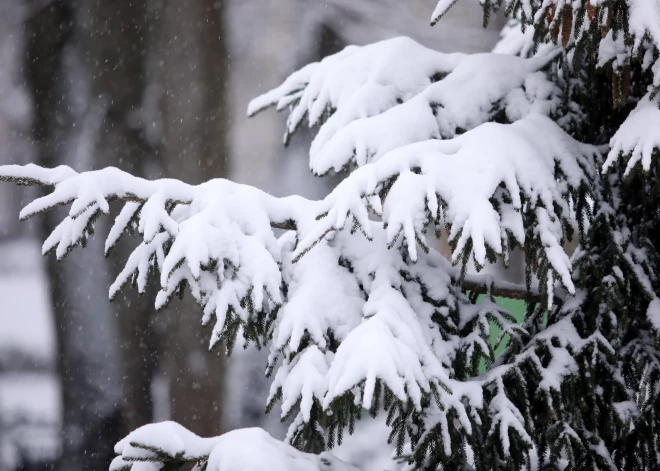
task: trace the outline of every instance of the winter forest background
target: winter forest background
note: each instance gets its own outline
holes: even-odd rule
[[[305,150],[310,137],[298,134],[287,149],[280,146],[284,121],[273,112],[246,119],[247,101],[277,84],[298,66],[336,52],[348,44],[363,44],[403,34],[437,50],[473,52],[491,50],[503,23],[495,18],[484,31],[477,2],[462,2],[435,29],[427,26],[433,3],[425,0],[0,0],[0,164],[36,162],[48,166],[66,164],[81,170],[115,166],[149,178],[173,176],[193,184],[220,175],[282,195],[295,193],[318,198],[333,182],[319,184],[309,172]],[[286,429],[276,414],[264,415],[267,388],[263,373],[266,355],[253,350],[239,351],[228,360],[222,354],[206,352],[208,342],[190,297],[164,312],[154,313],[148,296],[129,296],[108,304],[107,287],[120,267],[97,250],[77,250],[63,262],[40,256],[40,242],[57,218],[56,214],[19,224],[17,212],[38,190],[3,185],[0,192],[0,471],[51,469],[106,469],[113,456],[112,447],[125,434],[143,424],[172,418],[200,435],[216,435],[222,430],[259,425],[281,439]],[[355,463],[392,468],[389,455],[374,447],[375,435],[389,433],[378,423],[366,423],[356,432],[366,440],[352,440],[335,453]],[[126,254],[132,243],[123,242]]]

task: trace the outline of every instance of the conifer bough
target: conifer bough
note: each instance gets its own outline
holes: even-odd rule
[[[501,7],[510,19],[494,54],[442,54],[403,37],[347,49],[296,71],[279,86],[249,103],[250,116],[270,106],[289,112],[284,143],[304,123],[318,130],[309,152],[313,173],[345,172],[346,178],[322,201],[293,196],[278,198],[251,187],[217,179],[195,186],[171,179],[148,181],[112,168],[80,173],[66,167],[2,166],[0,178],[20,184],[53,186],[52,192],[28,204],[21,213],[22,220],[59,205],[70,205],[70,212],[43,244],[60,259],[91,236],[94,222],[116,200],[125,202],[106,240],[107,253],[125,233],[138,234],[142,240],[109,290],[111,299],[130,281],[142,293],[152,275],[158,275],[160,286],[155,308],[162,308],[176,295],[188,290],[201,306],[203,324],[212,324],[211,348],[222,344],[229,353],[237,340],[269,348],[268,372],[273,376],[267,411],[280,402],[282,418],[293,418],[285,444],[258,429],[237,430],[214,438],[201,438],[171,421],[139,428],[117,444],[111,470],[170,470],[194,463],[199,471],[355,469],[332,455],[332,447],[348,439],[361,416],[386,414],[394,453],[406,453],[409,468],[455,470],[651,470],[660,468],[660,310],[657,249],[660,245],[658,172],[660,59],[660,5],[652,0],[484,1],[484,20]],[[506,264],[513,249],[525,252],[526,286],[511,285],[482,274],[467,274],[469,263],[480,269],[500,259]],[[527,313],[521,325],[493,300],[496,294],[527,300]],[[433,248],[432,239],[446,230],[453,253],[449,262]],[[433,24],[456,2],[441,0],[432,16]],[[569,238],[578,237],[580,246],[570,258],[561,247]],[[502,332],[495,346],[489,340],[493,324]],[[497,358],[494,347],[507,345]]]

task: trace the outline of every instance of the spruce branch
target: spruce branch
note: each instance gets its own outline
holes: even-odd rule
[[[461,285],[463,289],[472,293],[485,294],[489,294],[493,296],[519,300],[524,300],[528,302],[542,304],[546,301],[547,295],[534,288],[530,291],[524,286],[506,282],[493,280],[491,276],[487,275],[468,275]],[[554,304],[558,305],[562,303],[566,296],[566,292],[559,288],[555,288],[554,297]]]
[[[21,185],[50,187],[55,186],[73,177],[83,176],[66,167],[60,167],[53,169],[48,169],[32,165],[23,166],[10,165],[0,167],[0,181],[6,181]],[[543,303],[545,295],[534,289],[529,292],[525,286],[499,281],[495,281],[488,275],[472,275],[466,277],[462,284],[462,288],[473,293],[485,294],[537,303]],[[131,190],[133,185],[128,184],[123,187],[128,189],[122,193],[116,192],[109,196],[103,195],[108,202],[120,201],[144,204],[149,200],[153,192],[146,192],[142,196]],[[295,219],[288,217],[281,219],[270,220],[271,227],[275,229],[297,231],[300,227]],[[192,202],[192,198],[184,198],[164,195],[164,205],[188,205]],[[98,172],[120,172],[121,176],[129,182],[135,181],[135,185],[146,181],[112,168],[107,168]],[[555,289],[555,302],[562,302],[565,295]],[[58,201],[55,205],[62,205],[69,204],[74,198]],[[180,182],[176,182],[192,192],[193,186]],[[150,182],[157,186],[161,182],[157,180]],[[267,197],[271,197],[265,193],[259,192]],[[38,212],[49,209],[45,208]]]

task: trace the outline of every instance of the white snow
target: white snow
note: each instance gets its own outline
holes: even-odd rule
[[[652,326],[656,331],[660,332],[660,298],[654,298],[649,304],[647,311],[647,317]]]
[[[625,172],[626,176],[637,164],[641,162],[642,168],[647,172],[650,168],[652,155],[660,145],[660,134],[658,130],[660,126],[660,112],[657,99],[652,101],[647,96],[638,103],[636,107],[629,115],[611,139],[610,144],[611,149],[603,166],[603,172],[607,172],[611,165],[618,160],[621,154],[630,155]]]
[[[505,102],[507,115],[513,122],[532,112],[550,114],[559,102],[555,88],[542,73],[535,73],[556,55],[557,50],[547,50],[533,59],[497,54],[444,54],[427,49],[407,38],[395,38],[364,47],[351,47],[316,64],[311,64],[290,76],[283,84],[252,101],[247,112],[253,114],[279,101],[278,110],[285,109],[293,99],[286,133],[292,134],[307,115],[310,126],[321,124],[310,149],[310,168],[320,176],[331,170],[339,171],[351,163],[363,165],[399,147],[433,138],[451,138],[462,130],[469,130],[489,120],[498,110],[497,103],[511,95]],[[543,107],[535,97],[542,89],[545,100]],[[324,113],[332,113],[324,123],[319,122]],[[433,76],[440,80],[431,84]]]
[[[119,455],[113,461],[109,471],[118,471],[130,465],[133,471],[146,471],[162,469],[163,455],[169,458],[176,457],[190,461],[207,462],[206,471],[262,471],[266,469],[276,471],[320,471],[324,470],[343,471],[357,471],[357,469],[328,452],[317,455],[300,452],[291,446],[273,438],[264,430],[257,428],[250,428],[235,430],[217,437],[205,438],[200,437],[174,422],[162,422],[144,426],[132,432],[115,446],[115,450]]]
[[[344,228],[349,213],[369,235],[367,204],[363,197],[375,195],[381,182],[399,176],[389,192],[396,192],[398,186],[405,186],[400,191],[409,196],[405,199],[388,198],[384,204],[383,220],[388,224],[388,243],[392,243],[401,230],[407,242],[409,254],[415,259],[415,236],[423,234],[427,208],[431,216],[437,213],[436,194],[447,203],[444,213],[445,222],[451,225],[450,239],[458,239],[452,258],[457,261],[468,241],[472,241],[475,260],[481,266],[485,265],[487,245],[499,254],[503,252],[501,218],[489,200],[501,183],[505,185],[519,218],[522,205],[521,192],[529,198],[531,204],[543,203],[543,208],[537,208],[538,225],[535,230],[546,249],[546,256],[568,291],[574,290],[570,275],[570,262],[561,247],[561,228],[557,214],[551,209],[556,204],[568,215],[569,209],[564,196],[569,185],[577,188],[587,177],[574,158],[578,155],[585,168],[593,172],[595,149],[572,140],[551,120],[540,115],[531,115],[527,118],[510,125],[487,123],[451,140],[432,140],[399,148],[379,160],[355,171],[326,198],[324,208],[328,213],[297,247],[297,254],[304,254],[324,233]],[[568,182],[557,182],[554,173],[554,163],[558,163],[568,178]],[[418,202],[426,200],[426,206],[411,206],[416,196]],[[413,168],[421,168],[421,175],[408,175]]]

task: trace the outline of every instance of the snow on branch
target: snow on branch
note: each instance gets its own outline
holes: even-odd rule
[[[145,202],[152,196],[160,192],[165,198],[164,202],[188,204],[192,199],[192,187],[177,180],[167,179],[151,181],[136,177],[114,168],[108,168],[101,170],[79,174],[67,166],[60,166],[54,169],[47,169],[31,164],[23,166],[13,165],[3,166],[1,180],[23,185],[55,186],[55,190],[48,195],[38,198],[26,206],[20,213],[21,220],[25,220],[39,213],[60,205],[72,204],[69,213],[70,217],[75,218],[89,208],[96,208],[108,213],[108,202],[117,199],[131,201]]]
[[[552,279],[555,274],[570,293],[574,290],[570,274],[570,261],[561,246],[564,234],[562,224],[566,224],[570,212],[567,200],[579,188],[588,184],[596,172],[595,161],[596,149],[572,139],[551,120],[540,115],[532,115],[510,125],[487,123],[451,140],[432,140],[402,147],[355,171],[341,183],[325,200],[326,215],[297,247],[296,256],[301,257],[321,238],[330,232],[343,229],[347,222],[358,226],[370,237],[369,209],[374,208],[381,214],[387,234],[387,244],[393,246],[401,236],[412,260],[417,260],[417,244],[426,251],[425,236],[429,224],[448,224],[450,228],[449,240],[454,244],[453,259],[456,263],[463,257],[473,257],[478,266],[485,266],[489,253],[503,254],[511,241],[524,246],[526,239],[537,240],[544,253],[547,287],[550,299],[554,286]],[[533,228],[525,227],[525,212],[535,219]]]
[[[633,49],[638,49],[641,45],[645,37],[650,37],[657,48],[660,48],[660,6],[657,1],[649,0],[625,0],[629,8],[629,17],[628,21],[630,34],[634,37]]]
[[[624,174],[628,175],[633,168],[640,162],[644,171],[650,171],[652,157],[660,148],[660,134],[658,130],[660,126],[660,111],[657,98],[651,100],[648,95],[641,100],[619,128],[610,141],[610,151],[603,166],[603,172],[607,172],[610,167],[619,159],[621,155],[630,156]]]
[[[411,98],[435,81],[451,72],[464,54],[443,54],[424,47],[409,38],[402,37],[383,41],[362,47],[351,46],[316,63],[309,64],[286,79],[282,85],[252,100],[248,107],[248,115],[251,116],[266,108],[276,104],[279,111],[291,107],[285,137],[285,143],[307,116],[310,127],[325,122],[311,148],[318,147],[353,120],[375,115]]]
[[[127,201],[117,217],[106,242],[107,253],[124,233],[135,230],[144,240],[133,252],[110,289],[112,299],[126,282],[134,282],[142,294],[152,272],[159,271],[161,288],[156,301],[157,308],[163,307],[187,286],[203,308],[205,324],[217,315],[212,344],[229,335],[234,335],[228,329],[229,325],[262,325],[264,316],[281,304],[280,250],[273,229],[300,225],[298,218],[314,217],[313,203],[298,197],[277,199],[257,189],[218,179],[194,186],[170,179],[150,181],[138,178],[114,168],[109,168],[79,174],[67,167],[59,167],[51,170],[32,165],[23,167],[10,165],[0,168],[0,179],[25,184],[55,186],[52,192],[28,204],[20,213],[23,220],[57,206],[71,204],[69,214],[54,230],[44,243],[43,252],[55,251],[58,258],[62,258],[74,247],[83,243],[92,233],[94,223],[98,216],[109,212],[109,202],[115,200]]]
[[[44,242],[43,252],[54,251],[60,259],[91,235],[96,218],[109,212],[112,200],[125,203],[107,237],[107,253],[124,233],[137,233],[142,239],[111,286],[110,298],[129,282],[143,293],[151,276],[157,274],[160,285],[155,307],[162,308],[176,295],[189,291],[203,310],[202,323],[214,322],[210,347],[223,343],[229,352],[238,338],[271,348],[267,368],[274,373],[268,407],[281,400],[282,417],[294,416],[287,440],[298,448],[322,450],[336,442],[366,408],[373,414],[385,409],[399,452],[407,439],[428,446],[440,436],[446,451],[452,441],[461,441],[481,422],[480,413],[490,413],[492,434],[515,437],[512,451],[528,446],[523,417],[504,389],[501,377],[515,368],[510,365],[484,377],[479,372],[480,362],[496,362],[490,339],[492,325],[497,325],[515,349],[522,350],[529,333],[491,298],[501,293],[549,306],[562,297],[554,280],[574,294],[570,260],[561,247],[568,230],[597,173],[595,147],[578,143],[547,116],[556,107],[558,92],[541,70],[554,57],[552,52],[531,60],[493,54],[449,55],[433,52],[407,39],[395,39],[360,48],[353,47],[294,73],[282,86],[252,102],[250,114],[273,104],[292,109],[288,125],[289,134],[307,117],[311,124],[323,122],[312,149],[312,168],[320,173],[352,164],[360,165],[323,200],[313,201],[296,196],[277,198],[254,188],[217,178],[196,186],[170,179],[147,181],[114,168],[78,173],[67,167],[0,166],[0,180],[53,187],[50,193],[29,203],[21,213],[22,220],[60,205],[70,205],[69,213]],[[174,424],[159,425],[162,435],[144,431],[119,443],[115,469],[136,469],[143,462],[180,460],[208,462],[209,469],[230,470],[238,458],[228,434],[216,439],[199,439]],[[539,292],[464,273],[471,259],[479,269],[520,245],[537,264],[532,269],[540,281]],[[293,459],[281,469],[314,464],[322,469],[345,469],[328,455],[319,465],[312,456],[292,454],[262,436],[254,439]],[[453,251],[452,264],[430,246],[432,236],[447,228]],[[475,304],[478,293],[487,294],[483,302]]]
[[[540,70],[557,55],[555,51],[530,59],[498,54],[448,55],[426,49],[408,38],[395,38],[364,47],[350,47],[315,64],[309,65],[293,74],[279,87],[253,100],[248,107],[248,114],[252,115],[269,105],[278,103],[278,111],[290,107],[287,136],[295,131],[307,115],[310,127],[321,124],[310,149],[310,168],[321,176],[331,170],[340,171],[350,164],[361,166],[399,147],[429,139],[450,138],[490,120],[501,111],[509,121],[517,121],[531,112],[549,114],[559,105],[558,92]]]
[[[143,426],[132,432],[115,446],[115,451],[118,455],[111,464],[110,471],[155,471],[161,469],[178,469],[187,463],[195,465],[194,470],[219,471],[262,471],[266,469],[276,471],[359,471],[355,467],[342,461],[327,451],[317,455],[302,452],[272,437],[262,429],[252,428],[235,430],[216,437],[202,438],[176,423],[167,421]]]
[[[289,436],[294,442],[306,427],[318,427],[319,411],[335,410],[330,427],[347,427],[340,413],[346,400],[368,409],[390,397],[388,405],[391,415],[406,417],[408,404],[420,415],[429,396],[436,396],[440,409],[425,419],[429,430],[446,422],[449,413],[458,415],[463,431],[472,428],[469,413],[461,398],[467,396],[477,405],[481,399],[476,391],[451,378],[457,348],[474,368],[482,358],[494,361],[489,342],[491,319],[515,339],[523,332],[508,327],[513,318],[491,302],[474,309],[461,290],[461,271],[434,251],[417,253],[417,263],[410,264],[410,248],[392,246],[392,234],[379,221],[365,219],[360,222],[372,240],[343,231],[330,234],[300,259],[298,242],[317,232],[319,224],[334,220],[331,215],[316,219],[329,204],[337,205],[336,193],[320,203],[294,197],[277,199],[254,189],[220,179],[196,186],[162,180],[146,182],[114,169],[78,174],[69,170],[68,177],[56,179],[43,168],[0,167],[2,179],[21,179],[37,184],[55,184],[54,191],[36,206],[41,210],[64,203],[75,205],[79,194],[84,211],[64,219],[75,225],[79,219],[88,223],[87,212],[97,213],[111,198],[128,200],[110,232],[111,244],[129,228],[141,234],[143,241],[134,251],[110,291],[115,296],[122,284],[132,280],[142,293],[152,272],[160,272],[161,291],[156,300],[160,308],[178,291],[188,288],[204,310],[203,322],[216,318],[211,344],[223,340],[230,349],[240,329],[245,340],[271,344],[270,368],[277,370],[271,391],[271,402],[281,398],[283,415],[298,413]],[[382,204],[385,222],[407,226],[414,212],[405,217],[395,201],[405,202],[394,185]],[[391,159],[387,157],[352,174],[345,182],[357,190],[372,167],[384,172]],[[58,240],[69,247],[86,234],[79,228],[64,235],[57,228],[44,247],[55,247]],[[484,277],[469,276],[466,287],[484,286],[483,291],[495,296],[499,285]],[[272,222],[287,221],[297,229],[275,237]],[[459,142],[437,141],[455,147],[457,154],[466,135]],[[460,205],[460,195],[443,195],[449,201]],[[410,159],[401,160],[404,169],[419,164]],[[423,162],[421,166],[421,175],[436,168]],[[530,191],[539,191],[535,185],[521,179]],[[447,174],[457,176],[461,164]],[[360,196],[354,204],[366,205]],[[90,188],[94,188],[93,198],[88,197]],[[435,323],[443,318],[441,330]]]
[[[563,46],[565,47],[573,34],[574,40],[587,31],[583,22],[573,21],[580,11],[587,8],[590,22],[599,21],[604,28],[603,37],[612,28],[623,29],[609,9],[615,5],[598,0],[591,0],[588,5],[583,2],[571,2],[563,0],[523,0],[519,2],[512,0],[505,0],[498,2],[482,2],[482,5],[490,10],[487,14],[502,8],[507,12],[507,16],[522,18],[524,22],[539,30],[544,26],[555,26],[562,29],[562,36],[566,36]],[[625,8],[620,5],[615,14],[627,16],[625,32],[626,38],[630,38],[630,51],[637,51],[647,39],[656,46],[660,48],[660,7],[655,0],[624,0]],[[431,24],[435,25],[458,0],[439,0],[431,16]],[[570,23],[554,13],[560,12],[564,9],[571,9]]]
[[[525,177],[521,189],[531,189],[533,199],[544,197],[544,206],[552,209],[553,201],[567,208],[554,184],[546,178],[547,190],[539,187],[541,170],[528,161],[526,174],[514,169],[497,168],[501,162],[488,156],[494,153],[488,128],[501,125],[488,125],[473,132],[478,135],[473,141],[471,132],[450,141],[431,141],[404,148],[349,178],[322,202],[312,202],[299,197],[275,198],[254,188],[219,179],[195,186],[168,179],[149,181],[112,168],[78,174],[67,166],[49,170],[34,165],[1,167],[0,179],[21,184],[56,186],[53,192],[30,203],[21,212],[21,218],[25,219],[55,206],[71,204],[69,215],[44,242],[44,253],[54,250],[60,259],[89,235],[91,227],[99,212],[108,213],[108,201],[122,200],[127,202],[109,233],[106,244],[107,253],[126,230],[134,229],[143,235],[144,243],[137,248],[111,290],[112,295],[136,273],[139,291],[144,291],[146,276],[156,258],[165,269],[161,282],[166,283],[173,278],[172,270],[184,259],[193,281],[198,279],[205,263],[221,259],[233,264],[238,262],[236,247],[228,252],[214,253],[200,228],[205,226],[224,227],[238,219],[246,219],[239,224],[258,234],[267,251],[278,260],[272,228],[294,229],[304,236],[302,220],[308,225],[307,237],[297,247],[297,256],[329,231],[341,228],[350,215],[369,232],[368,211],[373,205],[383,205],[389,245],[403,232],[410,254],[416,254],[415,242],[421,243],[424,250],[425,212],[430,212],[437,224],[439,214],[452,225],[452,239],[463,229],[453,224],[456,219],[461,227],[470,222],[469,214],[477,214],[476,206],[495,208],[486,201],[495,194],[499,184],[509,182],[513,212],[499,216],[493,214],[494,229],[470,225],[470,230],[480,235],[474,250],[480,251],[476,261],[483,264],[486,245],[500,253],[504,247],[498,238],[510,231],[520,243],[524,241],[521,222],[512,219],[521,206],[516,172]],[[522,162],[527,152],[543,158],[545,169],[554,164],[548,147],[533,138],[540,129],[528,129],[526,146],[538,143],[537,148],[521,148],[517,160]],[[562,190],[578,186],[586,174],[569,159],[564,159],[562,170],[573,177]],[[398,179],[389,189],[391,198],[361,198],[394,176]],[[590,170],[589,149],[571,142],[567,136],[559,136],[574,147],[568,153],[583,153],[583,168]],[[179,240],[166,264],[163,248],[172,238]],[[325,216],[316,224],[313,218],[327,211],[329,206],[336,218]],[[554,124],[537,116],[528,122],[545,123],[551,131]],[[412,195],[423,190],[416,198],[396,197],[397,190]],[[170,296],[176,287],[170,286],[161,296]],[[230,210],[229,218],[223,221],[218,214]],[[365,177],[372,178],[371,189],[365,188]],[[482,199],[474,197],[474,189],[484,195]],[[461,149],[471,142],[480,147]],[[475,167],[484,169],[474,175],[470,174]],[[471,176],[461,183],[461,173]],[[336,205],[341,201],[345,205],[344,212]],[[456,252],[466,245],[466,236]],[[447,206],[437,205],[438,197]],[[492,293],[497,295],[498,287],[494,285]],[[484,166],[477,162],[482,155]],[[462,157],[471,153],[471,160]],[[425,170],[418,176],[418,167]],[[217,230],[210,237],[220,236]],[[186,253],[186,247],[196,248]],[[185,279],[180,272],[178,281]],[[479,292],[487,291],[484,284]],[[415,204],[416,208],[401,206]]]

